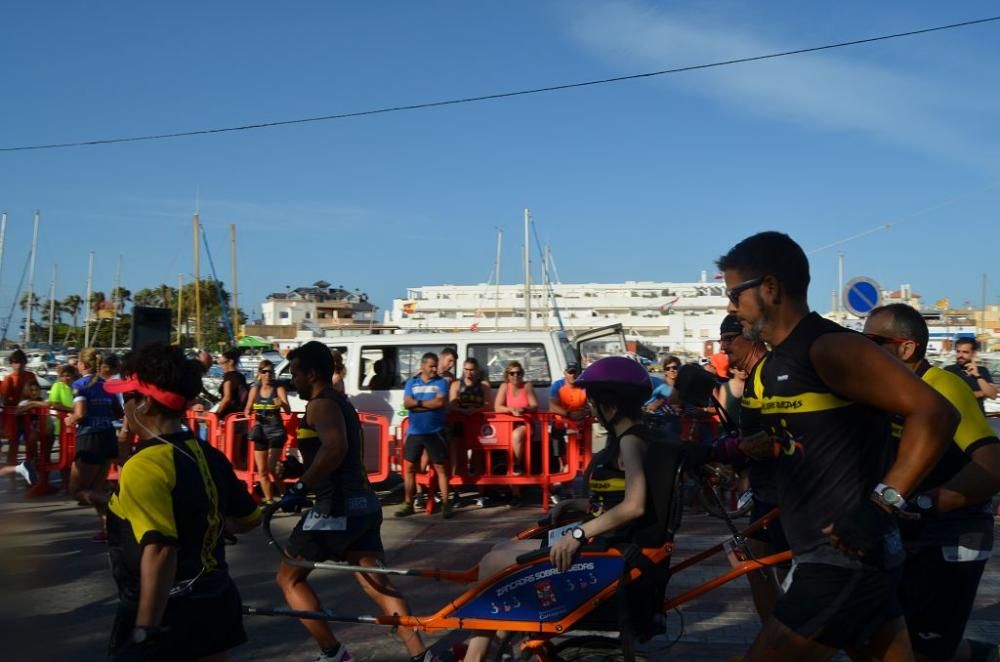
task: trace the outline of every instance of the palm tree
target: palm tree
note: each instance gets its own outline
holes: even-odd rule
[[[80,311],[84,304],[84,300],[78,295],[69,295],[63,299],[62,304],[63,311],[71,316],[72,324],[67,330],[63,343],[67,344],[71,333],[75,334],[78,322],[78,318]]]
[[[36,294],[32,293],[31,296],[31,305],[30,303],[32,323],[33,327],[36,323],[37,318],[36,313],[40,307],[40,302]],[[25,315],[25,323],[27,322],[27,318],[29,305],[29,293],[25,292],[20,299],[19,306]]]

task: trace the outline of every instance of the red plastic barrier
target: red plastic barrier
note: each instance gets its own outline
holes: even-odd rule
[[[204,439],[211,445],[220,450],[224,450],[224,440],[222,432],[222,426],[216,413],[203,411],[187,410],[185,418],[185,423],[189,430],[198,438],[202,438],[201,429],[203,428],[205,432]]]
[[[255,415],[246,416],[240,412],[228,415],[223,424],[221,449],[233,465],[237,477],[246,484],[248,491],[252,490],[260,472],[252,460],[253,444],[247,436],[255,422]],[[392,439],[389,433],[389,423],[387,418],[383,416],[364,412],[357,412],[362,425],[363,437],[362,456],[370,482],[376,483],[386,481],[391,473],[391,453]],[[281,413],[286,433],[286,440],[282,453],[282,458],[286,457],[289,451],[295,447],[299,424],[304,413]],[[296,478],[288,478],[285,482],[295,482]],[[246,443],[241,443],[239,436],[243,436]],[[242,434],[237,434],[243,425]]]
[[[561,472],[550,467],[552,442],[550,427],[556,415],[548,412],[535,413],[519,417],[491,412],[484,413],[465,415],[453,413],[448,416],[446,430],[453,431],[460,424],[462,433],[460,437],[451,435],[448,442],[456,448],[452,455],[457,461],[454,473],[449,480],[449,485],[472,486],[505,485],[536,485],[542,488],[542,509],[548,511],[552,483],[571,482],[590,459],[592,427],[589,419],[570,426],[566,438],[566,468]],[[524,474],[514,475],[514,454],[512,440],[514,428],[521,425],[526,426],[524,449]],[[428,472],[417,472],[417,483],[429,487],[438,484],[432,466]],[[498,452],[506,453],[505,473],[495,473],[493,453]],[[468,458],[471,450],[473,458],[482,457],[484,466],[482,472],[474,471]],[[534,452],[540,452],[538,473],[531,473]],[[401,429],[404,443],[408,428],[408,419],[404,419]],[[404,470],[409,463],[404,460]],[[532,442],[537,438],[538,444]]]
[[[55,493],[57,489],[49,484],[49,475],[51,471],[68,469],[73,457],[66,458],[65,447],[62,443],[55,445],[50,425],[55,417],[65,418],[66,413],[52,410],[47,406],[32,407],[25,413],[18,415],[25,437],[26,459],[34,462],[39,481],[26,492],[26,496],[31,497],[45,496]],[[11,446],[16,452],[16,438],[11,440]],[[57,453],[57,459],[53,460],[53,452]],[[67,428],[63,422],[61,430]]]
[[[391,456],[393,441],[389,431],[389,421],[385,416],[363,412],[358,412],[363,432],[363,443],[362,447],[363,459],[370,482],[375,483],[383,482],[389,478],[391,470]]]

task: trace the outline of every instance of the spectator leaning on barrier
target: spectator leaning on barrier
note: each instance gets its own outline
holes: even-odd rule
[[[409,379],[404,386],[404,406],[409,410],[407,435],[404,445],[404,457],[407,463],[404,479],[404,502],[394,515],[401,518],[415,513],[413,502],[416,489],[416,473],[423,453],[426,449],[437,475],[442,502],[442,516],[449,519],[453,514],[449,497],[448,452],[447,441],[444,435],[446,413],[449,391],[448,382],[437,375],[438,359],[434,353],[427,353],[422,356],[420,372]]]
[[[558,462],[559,473],[565,470],[567,426],[583,420],[589,415],[586,390],[574,383],[580,371],[578,363],[570,363],[564,371],[564,377],[554,382],[550,388],[549,395],[549,409],[558,416],[553,420],[550,433],[551,450],[552,458]]]
[[[449,411],[464,417],[488,411],[492,408],[492,397],[490,383],[484,379],[477,359],[470,357],[464,361],[461,377],[451,383],[449,391]],[[485,474],[485,453],[479,450],[471,450],[468,458],[458,458],[459,462],[469,462],[470,473]],[[451,438],[449,443],[459,450],[466,433],[466,421],[455,421],[451,431]],[[483,507],[487,504],[487,496],[481,488],[476,502],[478,506]]]
[[[993,383],[992,376],[988,369],[983,366],[978,365],[976,359],[979,347],[978,341],[971,338],[960,338],[955,342],[956,362],[943,368],[962,378],[972,389],[979,404],[980,410],[985,412],[984,399],[996,399],[998,395],[998,389]]]
[[[134,374],[128,379],[109,382],[105,388],[112,393],[134,393],[126,402],[126,418],[141,440],[134,454],[122,468],[118,488],[109,503],[109,543],[112,572],[118,586],[119,604],[109,646],[116,662],[136,661],[161,662],[203,659],[226,659],[224,652],[246,641],[240,595],[227,570],[223,531],[248,531],[259,523],[261,514],[223,453],[196,439],[182,426],[185,407],[201,392],[201,367],[194,360],[186,360],[179,347],[153,343],[136,351]]]
[[[17,442],[24,430],[24,417],[15,415],[18,403],[23,399],[23,391],[27,383],[38,383],[35,374],[25,369],[27,358],[23,350],[17,349],[12,352],[8,359],[11,371],[0,383],[0,394],[2,398],[4,409],[4,432],[9,444],[9,450],[7,464],[12,464],[16,463]]]

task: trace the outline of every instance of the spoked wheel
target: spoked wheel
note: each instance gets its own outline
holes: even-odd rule
[[[554,647],[555,659],[566,662],[625,662],[626,658],[621,646],[620,640],[607,637],[595,636],[572,637]],[[636,652],[632,658],[637,662],[645,662],[649,659],[646,654]]]

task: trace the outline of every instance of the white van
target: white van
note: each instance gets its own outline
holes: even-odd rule
[[[406,412],[403,406],[403,388],[407,379],[419,372],[420,358],[427,352],[440,353],[446,346],[455,349],[459,357],[455,373],[460,376],[462,361],[468,357],[476,358],[495,392],[502,382],[505,367],[509,361],[517,360],[525,367],[525,380],[532,382],[541,410],[547,409],[550,385],[562,377],[567,364],[575,362],[583,367],[604,355],[625,355],[626,346],[621,324],[580,333],[571,343],[564,332],[537,331],[380,334],[327,338],[319,340],[341,354],[346,367],[345,383],[348,396],[359,411],[387,416],[391,426],[398,426]],[[291,387],[288,361],[284,360],[277,368],[277,378],[288,387],[290,404],[294,412],[304,412],[305,404]]]

